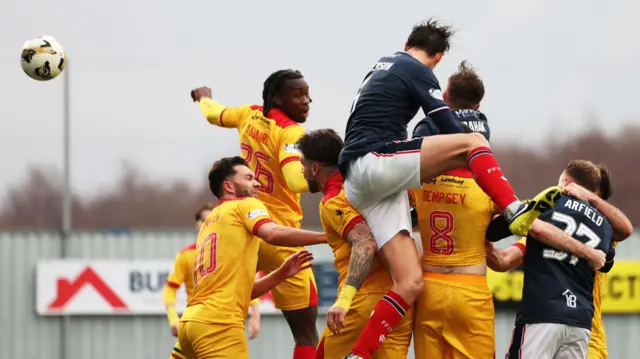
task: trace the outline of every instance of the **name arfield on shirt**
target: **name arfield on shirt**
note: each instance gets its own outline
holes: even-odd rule
[[[586,217],[592,220],[597,226],[601,226],[603,222],[603,217],[598,214],[592,207],[586,205],[582,202],[576,200],[568,199],[563,207],[570,209],[574,211],[583,213]]]

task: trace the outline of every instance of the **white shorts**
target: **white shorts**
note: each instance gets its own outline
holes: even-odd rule
[[[587,359],[588,355],[588,348],[591,335],[590,330],[583,328],[562,324],[547,323],[542,323],[538,324],[527,324],[525,325],[517,324],[514,328],[510,347],[505,359]]]
[[[347,199],[361,213],[368,223],[376,240],[379,249],[401,231],[411,233],[412,227],[409,203],[409,196],[407,191],[421,186],[420,173],[420,158],[422,138],[412,139],[412,140],[392,142],[350,163],[345,181],[345,190]]]

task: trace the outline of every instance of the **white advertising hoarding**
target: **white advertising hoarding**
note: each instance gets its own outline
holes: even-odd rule
[[[164,287],[168,276],[173,268],[173,260],[136,260],[130,261],[100,260],[53,260],[49,261],[40,261],[37,266],[36,295],[36,312],[41,315],[162,315],[166,314],[163,298]],[[269,293],[261,298],[260,311],[265,315],[279,312],[273,305],[273,300]],[[182,285],[177,294],[176,306],[177,312],[182,312],[186,305],[186,293]]]

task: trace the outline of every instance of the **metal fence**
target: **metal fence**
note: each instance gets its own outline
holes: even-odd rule
[[[37,315],[35,308],[35,272],[37,261],[45,259],[59,259],[63,250],[62,238],[55,232],[0,232],[0,275],[2,286],[0,294],[0,344],[4,355],[10,358],[37,359],[108,359],[122,357],[147,359],[168,358],[175,338],[171,337],[165,316],[92,316],[46,317]],[[195,239],[192,231],[145,231],[139,232],[108,233],[104,232],[74,232],[67,244],[66,253],[69,258],[90,259],[172,259],[177,251]],[[291,358],[293,343],[287,325],[281,315],[264,315],[260,338],[249,342],[251,358]],[[640,316],[636,315],[605,316],[610,357],[615,359],[636,358],[640,345],[636,338],[640,336]],[[496,317],[496,335],[497,357],[502,357],[509,341],[514,316],[513,312],[497,312]],[[640,239],[632,238],[619,246],[618,257],[624,259],[640,259]],[[332,261],[332,254],[328,246],[318,246],[313,249],[317,261]],[[324,317],[320,317],[317,324],[320,331],[324,326]],[[640,281],[632,281],[633,285],[640,286]],[[409,357],[414,357],[411,350]]]

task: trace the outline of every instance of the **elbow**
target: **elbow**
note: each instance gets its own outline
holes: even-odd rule
[[[304,193],[309,191],[307,182],[303,178],[299,179],[290,177],[291,176],[287,176],[286,175],[285,180],[289,189],[293,192],[297,194],[299,194]]]
[[[621,231],[621,237],[625,239],[631,236],[633,233],[634,228],[630,222],[627,222],[623,229],[623,231]]]
[[[505,272],[509,270],[509,269],[504,260],[500,258],[496,257],[486,261],[489,268],[495,272]]]
[[[261,238],[267,243],[273,245],[277,245],[282,246],[281,239],[283,238],[283,234],[282,227],[277,226],[273,226],[273,228],[271,228],[262,235]]]
[[[269,244],[275,244],[273,243],[277,241],[277,238],[276,229],[273,229],[264,234],[261,238],[263,241]]]
[[[540,239],[545,237],[544,234],[544,222],[543,222],[539,220],[534,220],[530,229],[528,233],[532,235],[535,238]]]
[[[308,187],[306,184],[294,183],[290,183],[292,184],[288,184],[288,185],[292,192],[299,194],[303,193],[308,192]]]
[[[630,223],[626,223],[623,227],[615,231],[613,237],[614,241],[621,242],[625,240],[630,237],[633,233],[633,227]]]

